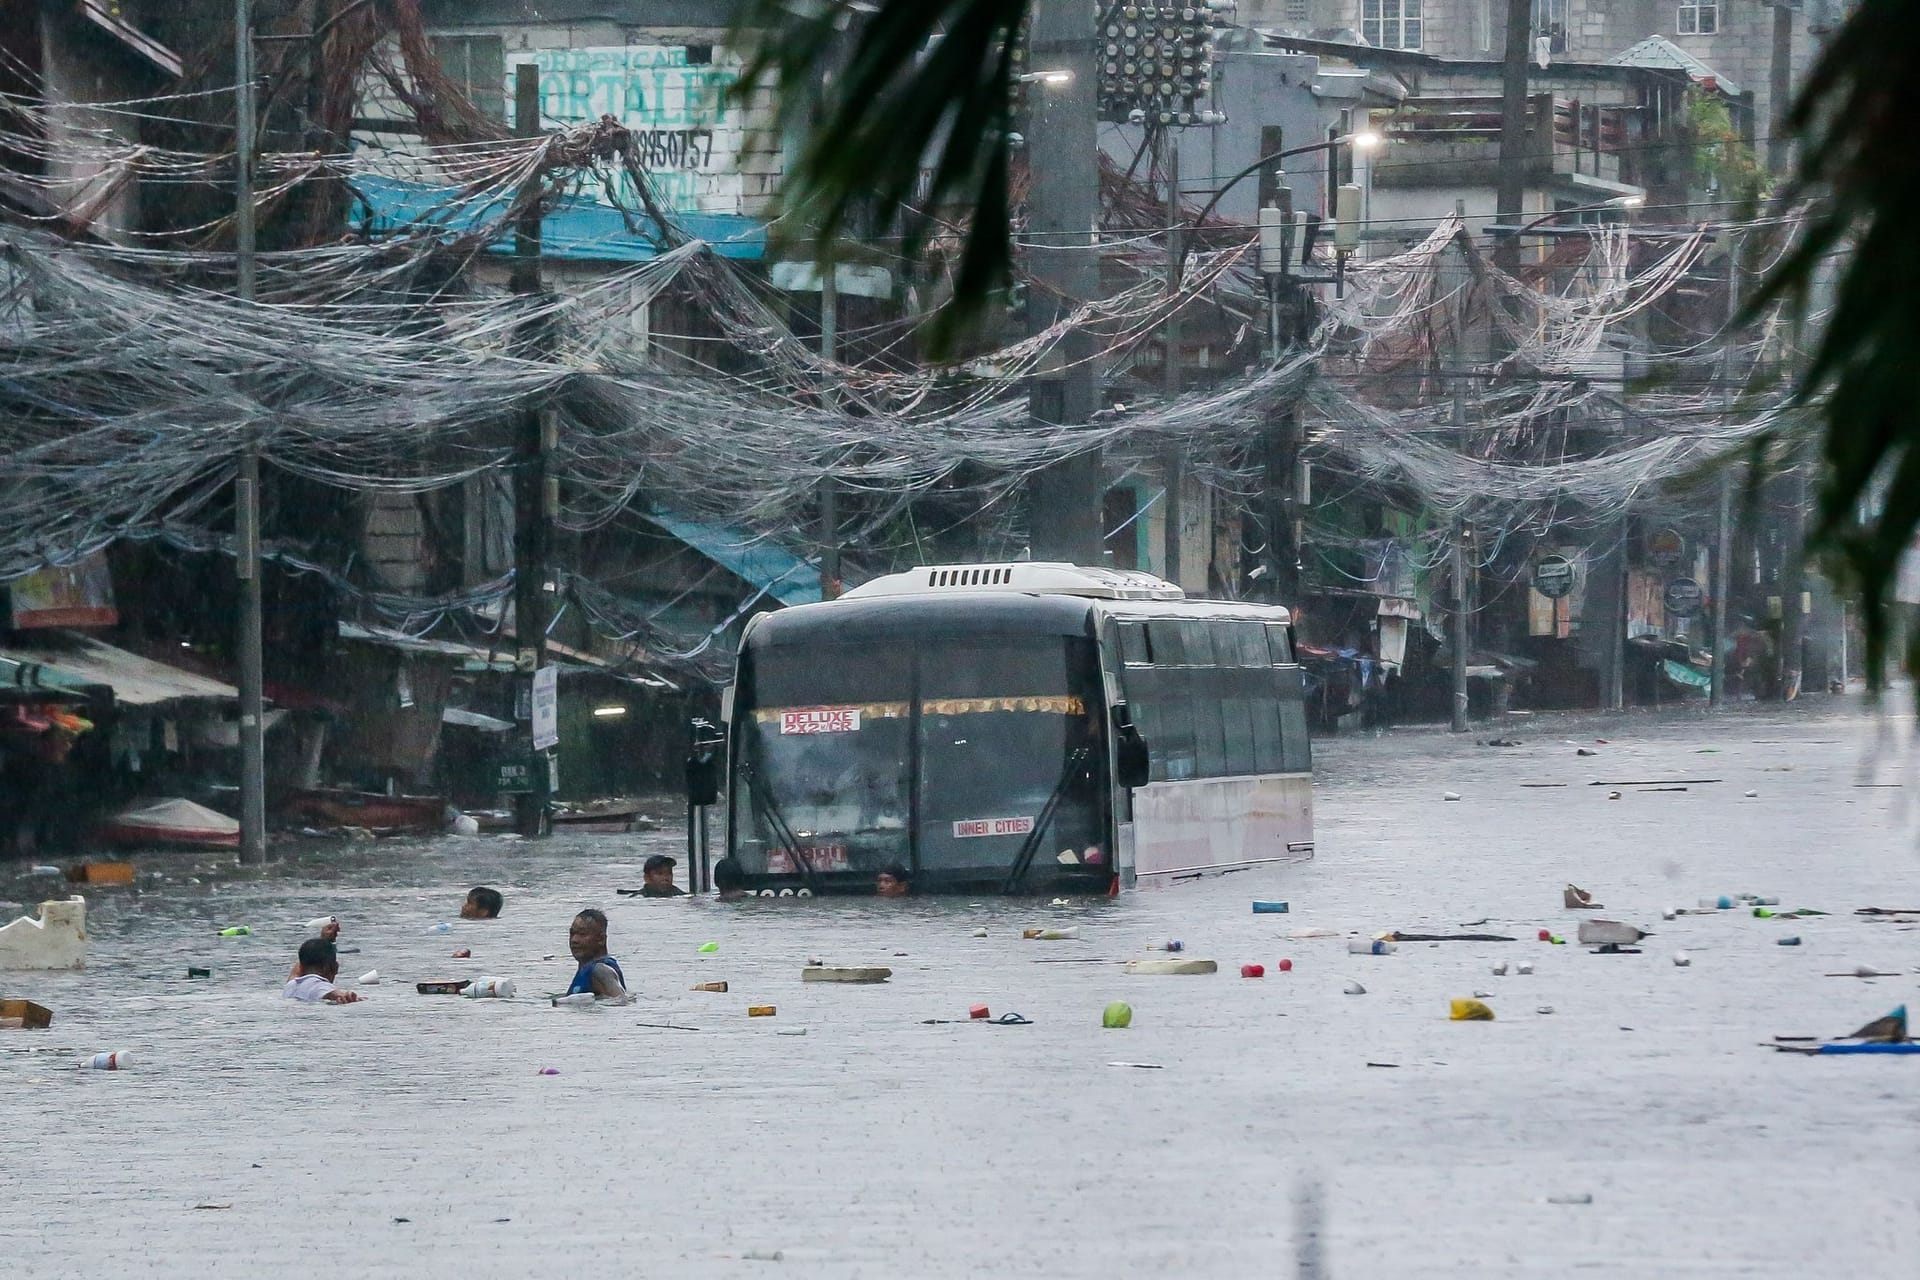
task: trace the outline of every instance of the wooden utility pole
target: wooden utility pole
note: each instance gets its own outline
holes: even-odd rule
[[[545,665],[546,595],[551,510],[546,472],[551,416],[534,407],[521,410],[517,425],[513,492],[514,510],[516,678],[524,683],[531,716],[539,670]],[[536,166],[521,188],[522,210],[516,225],[512,285],[515,292],[530,301],[543,294],[541,174]],[[547,751],[534,745],[530,735],[530,790],[515,796],[516,828],[524,838],[546,836],[551,781]],[[536,64],[516,65],[515,100],[515,134],[524,140],[541,137],[540,74]],[[535,355],[546,351],[546,319],[530,320],[520,339],[524,348]]]

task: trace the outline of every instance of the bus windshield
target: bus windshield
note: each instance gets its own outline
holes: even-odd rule
[[[918,644],[909,651],[877,656],[872,647],[784,646],[752,651],[744,664],[736,715],[735,852],[746,874],[851,873],[867,876],[896,861],[929,878],[985,880],[1008,873],[1023,849],[1050,871],[1065,862],[1105,864],[1105,752],[1098,666],[1092,640],[1047,634]]]

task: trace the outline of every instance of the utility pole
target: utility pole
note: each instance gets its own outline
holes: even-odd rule
[[[1713,566],[1712,643],[1710,706],[1723,706],[1730,656],[1726,641],[1727,612],[1731,583],[1732,521],[1732,474],[1730,464],[1722,464],[1718,477],[1716,539]],[[1728,239],[1728,284],[1719,375],[1723,413],[1730,407],[1734,382],[1733,327],[1739,311],[1741,288],[1740,268],[1743,238],[1736,233]]]
[[[264,748],[263,614],[260,548],[260,460],[257,425],[248,424],[239,460],[235,491],[236,572],[239,586],[238,654],[241,829],[240,862],[247,866],[267,862]],[[255,298],[256,230],[253,184],[256,112],[252,26],[252,0],[235,0],[236,116],[236,297],[249,309]]]
[[[1522,222],[1528,130],[1527,66],[1532,22],[1532,0],[1508,0],[1502,80],[1502,107],[1496,193],[1496,222],[1515,228]],[[1499,235],[1492,251],[1497,265],[1510,272],[1518,265],[1520,248],[1518,235]]]
[[[1777,176],[1784,174],[1789,166],[1791,154],[1791,137],[1784,123],[1792,104],[1793,7],[1775,0],[1772,9],[1772,40],[1769,81],[1767,166],[1770,173]]]
[[[1266,541],[1260,567],[1265,571],[1266,589],[1259,597],[1297,610],[1302,587],[1297,512],[1298,414],[1291,407],[1271,417],[1264,435],[1260,525]],[[1270,368],[1278,365],[1291,342],[1295,326],[1289,326],[1287,310],[1295,298],[1288,278],[1294,243],[1292,196],[1283,171],[1277,174],[1272,203],[1260,211],[1261,270],[1266,288],[1267,360]]]
[[[1454,600],[1451,645],[1451,732],[1464,733],[1468,728],[1468,658],[1470,642],[1469,593],[1467,588],[1466,531],[1463,519],[1456,514],[1450,526],[1450,575]],[[1452,310],[1453,345],[1451,383],[1451,423],[1455,436],[1455,446],[1463,463],[1469,455],[1464,371],[1468,365],[1465,338],[1465,287],[1470,275],[1465,242],[1465,201],[1456,201],[1456,215],[1462,223],[1456,248],[1460,258],[1460,287],[1455,289]]]
[[[531,713],[539,670],[545,665],[546,587],[551,509],[546,472],[551,418],[538,408],[526,408],[518,417],[514,475],[515,629],[518,651],[515,678],[526,682]],[[542,293],[542,212],[539,194],[543,177],[536,166],[521,188],[522,210],[516,226],[512,287],[523,298],[534,299]],[[516,828],[525,839],[546,836],[550,780],[548,755],[530,740],[531,764],[529,790],[515,796]],[[515,67],[515,134],[523,140],[541,137],[540,77],[538,65],[523,63]],[[523,347],[537,354],[545,350],[545,319],[529,321],[520,338]]]
[[[1170,444],[1161,455],[1164,480],[1164,578],[1182,586],[1183,499],[1184,459],[1177,445]],[[1183,221],[1180,200],[1180,163],[1177,133],[1170,127],[1160,128],[1167,193],[1167,286],[1170,300],[1178,297],[1182,287],[1181,270]],[[1164,327],[1166,358],[1164,378],[1166,400],[1170,407],[1177,401],[1182,391],[1180,362],[1181,328],[1178,303],[1170,301],[1171,310]]]
[[[1028,235],[1045,248],[1029,255],[1028,311],[1033,332],[1043,331],[1073,308],[1095,297],[1100,279],[1095,227],[1098,207],[1095,29],[1087,6],[1077,0],[1035,0],[1029,45],[1033,67],[1042,72],[1067,71],[1065,83],[1032,85],[1026,141],[1030,172]],[[1098,564],[1103,559],[1101,512],[1104,487],[1102,461],[1095,451],[1037,469],[1027,480],[1032,558]],[[1088,423],[1099,403],[1090,335],[1073,331],[1061,339],[1028,384],[1030,413],[1035,424],[1070,427]]]
[[[838,500],[838,484],[834,475],[828,474],[820,481],[818,491],[821,547],[819,573],[822,599],[830,600],[839,596],[841,575]],[[823,361],[831,363],[837,360],[837,326],[838,316],[837,263],[830,256],[822,269],[819,352]]]

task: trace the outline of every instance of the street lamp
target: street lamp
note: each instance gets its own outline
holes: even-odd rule
[[[1334,138],[1285,150],[1262,157],[1235,175],[1216,191],[1191,224],[1191,230],[1202,226],[1224,196],[1239,183],[1270,166],[1296,156],[1318,152],[1331,152],[1349,144],[1357,151],[1368,151],[1385,144],[1384,136],[1371,130],[1361,130]],[[1193,236],[1184,237],[1179,259],[1172,276],[1175,284],[1182,278],[1185,258],[1193,243]]]
[[[1525,234],[1547,223],[1569,215],[1613,209],[1632,209],[1640,207],[1645,201],[1641,195],[1622,195],[1604,201],[1551,212],[1523,225],[1516,234]]]

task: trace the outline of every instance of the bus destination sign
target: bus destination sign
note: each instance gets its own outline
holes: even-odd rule
[[[859,707],[816,707],[781,712],[779,732],[783,735],[802,735],[859,732],[861,725],[861,712]]]
[[[953,833],[955,838],[967,838],[1022,835],[1032,833],[1035,820],[1031,817],[1009,817],[1003,818],[965,820],[953,822]]]

